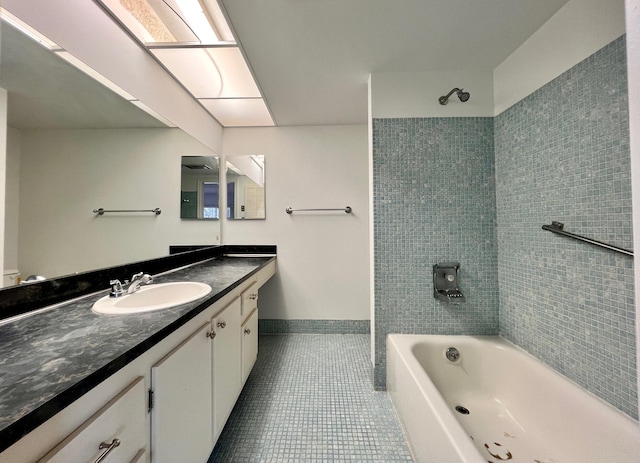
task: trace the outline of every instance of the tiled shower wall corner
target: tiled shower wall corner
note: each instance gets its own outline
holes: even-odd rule
[[[385,340],[387,333],[460,334],[501,334],[630,416],[637,418],[633,261],[626,257],[541,230],[541,225],[555,220],[564,222],[567,230],[628,248],[633,248],[625,45],[623,36],[495,118],[374,119],[373,129],[375,293],[375,387],[385,387]],[[459,306],[446,305],[432,298],[431,268],[434,262],[457,261],[461,263],[461,286],[469,301]],[[497,186],[493,187],[494,143]]]
[[[375,278],[375,355],[374,386],[379,389],[384,388],[386,380],[386,334],[392,333],[465,334],[498,334],[498,294],[493,131],[493,118],[403,118],[403,119],[373,119],[373,143]],[[460,286],[466,298],[466,303],[454,306],[433,298],[432,267],[436,262],[460,262]]]
[[[637,401],[633,259],[541,230],[541,226],[552,221],[564,222],[566,230],[625,248],[633,248],[625,39],[621,37],[495,118],[495,140],[497,192],[500,307],[500,333],[579,384],[631,416],[637,418]]]

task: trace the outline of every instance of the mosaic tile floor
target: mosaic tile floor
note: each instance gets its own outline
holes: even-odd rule
[[[358,334],[342,335],[289,334],[283,335],[260,336],[258,360],[208,462],[221,463],[229,462],[250,463],[321,462],[326,463],[353,462],[406,463],[412,460],[392,405],[385,392],[377,392],[372,389],[369,335]]]

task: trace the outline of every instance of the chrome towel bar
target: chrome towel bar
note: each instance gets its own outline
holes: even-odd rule
[[[564,224],[560,222],[553,221],[551,225],[543,225],[541,229],[565,236],[581,241],[589,243],[593,245],[617,252],[625,255],[633,257],[634,255],[633,251],[609,244],[593,239],[565,231],[564,228]]]
[[[286,208],[286,212],[287,214],[291,214],[294,212],[298,212],[319,211],[342,211],[348,214],[352,212],[352,208],[349,206],[344,207],[346,208],[331,208],[309,209],[294,209],[291,207]]]
[[[159,208],[152,209],[146,210],[108,210],[101,208],[97,209],[94,209],[93,212],[99,215],[103,215],[105,213],[109,213],[113,212],[120,213],[124,212],[128,213],[139,212],[149,212],[153,213],[157,215],[161,214],[161,209]]]

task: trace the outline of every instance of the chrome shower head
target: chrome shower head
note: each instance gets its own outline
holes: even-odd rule
[[[449,97],[455,92],[460,100],[461,102],[465,102],[469,100],[470,96],[470,92],[464,92],[463,89],[458,88],[454,88],[445,96],[441,96],[439,99],[439,103],[442,105],[446,105],[448,102]]]

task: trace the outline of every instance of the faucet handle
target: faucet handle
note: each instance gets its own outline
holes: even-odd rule
[[[141,272],[134,274],[131,279],[131,283],[133,283],[137,281],[141,284],[149,284],[154,281],[152,276],[141,271]]]
[[[110,294],[108,295],[111,297],[119,297],[123,292],[122,283],[117,279],[113,279],[115,280],[110,280],[111,290]]]
[[[145,272],[140,272],[133,275],[127,290],[126,291],[127,294],[132,294],[138,291],[143,284],[149,284],[153,282],[153,278],[148,274],[143,273]]]

